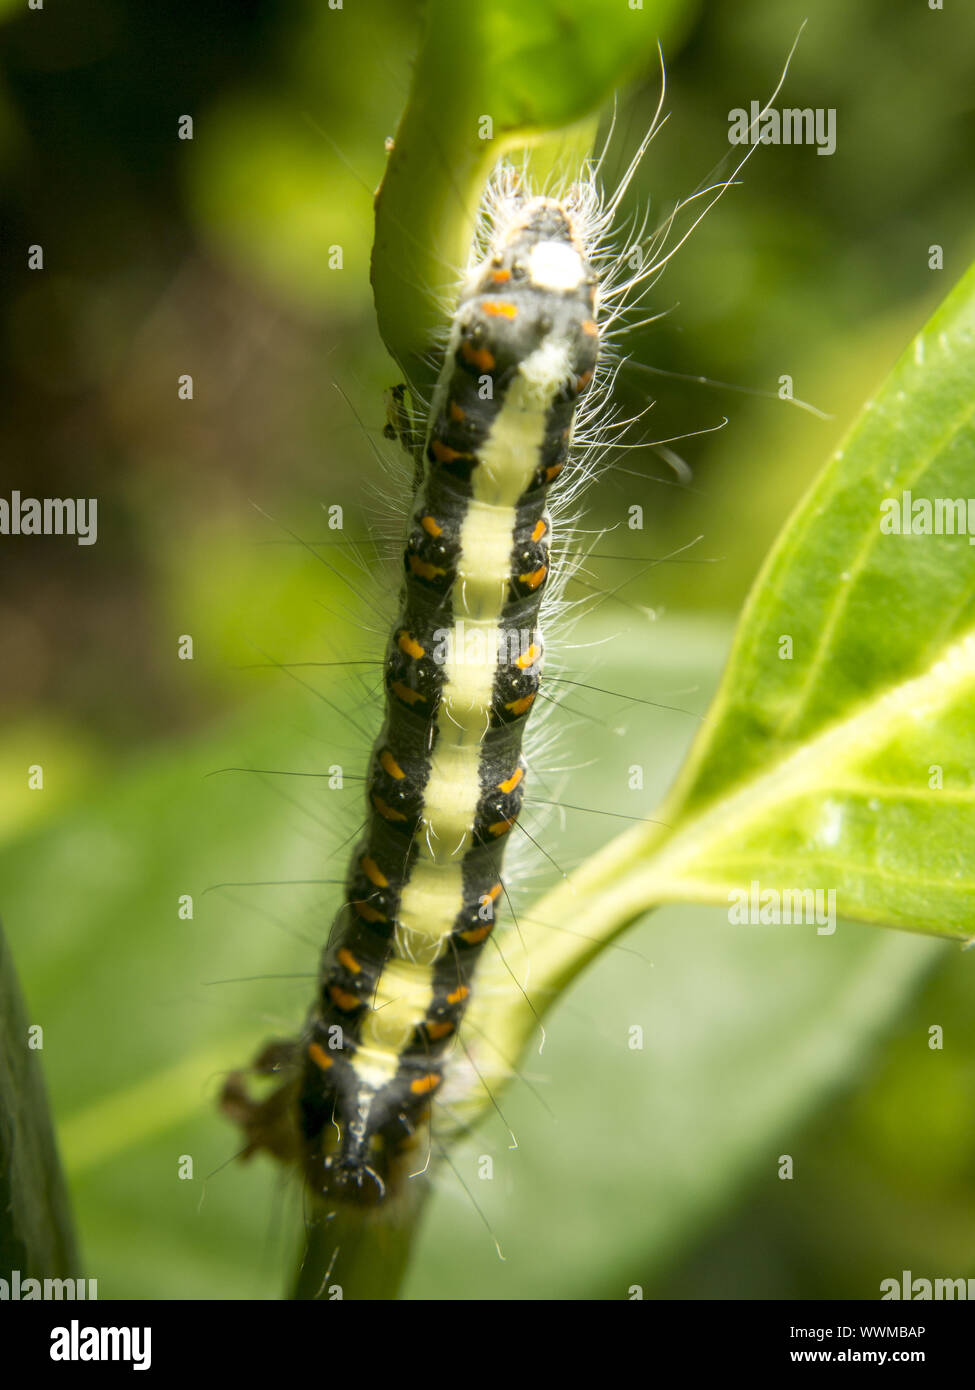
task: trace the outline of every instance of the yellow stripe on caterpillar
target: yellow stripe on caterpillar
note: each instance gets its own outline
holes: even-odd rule
[[[449,933],[449,925],[463,899],[463,882],[461,865],[457,863],[436,863],[427,856],[423,844],[401,893],[394,939],[395,954],[402,959],[422,964],[432,964],[443,952]]]
[[[387,1050],[397,1055],[407,1046],[415,1030],[424,1019],[433,994],[433,968],[391,958],[380,977],[370,1011],[363,1021],[360,1035],[364,1045],[373,1050]]]

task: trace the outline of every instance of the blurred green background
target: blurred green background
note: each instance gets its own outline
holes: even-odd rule
[[[398,379],[375,330],[368,274],[373,197],[408,89],[422,19],[419,3],[373,0],[332,11],[317,0],[171,3],[161,10],[116,0],[24,13],[6,4],[0,35],[0,162],[3,166],[2,493],[99,497],[98,545],[47,537],[1,540],[0,905],[34,1021],[45,1025],[45,1066],[80,1228],[85,1268],[105,1297],[278,1297],[302,1197],[267,1165],[230,1165],[236,1138],[212,1107],[223,1073],[302,1019],[337,888],[214,888],[243,880],[341,878],[378,705],[376,665],[267,671],[261,663],[376,661],[392,604],[405,465],[382,435],[384,390]],[[501,1265],[465,1192],[448,1172],[439,1185],[407,1294],[434,1297],[621,1297],[636,1283],[651,1297],[877,1297],[880,1280],[907,1268],[930,1277],[975,1275],[975,1066],[971,957],[946,946],[845,924],[829,939],[798,929],[730,928],[720,911],[663,910],[606,953],[551,1017],[546,1045],[501,1104],[521,1147],[490,1123],[454,1159],[508,1256]],[[628,338],[618,397],[629,415],[656,401],[631,443],[727,427],[671,445],[694,471],[687,486],[650,447],[618,454],[583,519],[595,553],[568,594],[581,608],[559,658],[563,675],[686,710],[656,710],[578,690],[548,724],[536,782],[546,799],[648,816],[675,771],[709,701],[746,589],[789,508],[899,351],[975,255],[975,13],[885,0],[821,0],[804,34],[779,104],[837,108],[837,153],[764,146],[650,292],[645,314],[670,313]],[[662,221],[678,199],[731,170],[727,112],[771,92],[807,6],[744,2],[690,7],[666,48],[669,116],[625,203]],[[619,827],[608,817],[538,808],[528,826],[559,865],[569,865]],[[623,97],[606,182],[624,167],[657,105],[658,72]],[[345,790],[276,774],[338,763],[348,768]],[[827,420],[773,399],[782,373]],[[524,901],[555,871],[525,856]],[[494,1183],[477,1182],[476,1155],[495,1155]],[[26,246],[44,245],[44,273],[26,270]],[[645,506],[646,530],[624,529],[630,504]],[[324,507],[345,507],[345,531],[329,532]],[[626,791],[633,762],[647,767],[644,791]],[[32,763],[44,765],[44,792],[26,788]],[[194,636],[194,661],[176,659],[181,634]],[[944,246],[944,272],[927,268],[930,244]],[[644,1050],[626,1048],[629,1025],[644,1026]],[[193,402],[177,399],[180,374],[194,376]],[[945,1027],[944,1051],[926,1047],[933,1023]],[[795,1180],[777,1178],[782,1153],[794,1156]],[[181,115],[193,115],[194,140],[176,138]],[[194,895],[193,920],[177,918],[182,893]],[[194,1157],[194,1180],[177,1179],[182,1154]],[[344,247],[343,270],[327,266],[332,244]],[[671,563],[648,562],[697,541]]]

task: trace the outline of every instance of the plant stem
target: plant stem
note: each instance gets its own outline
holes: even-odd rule
[[[0,925],[0,1086],[0,1277],[8,1278],[13,1270],[19,1270],[22,1276],[43,1279],[76,1277],[80,1271],[73,1225],[40,1063],[39,1051],[29,1046],[29,1021],[12,960]]]
[[[296,1300],[333,1301],[337,1299],[394,1300],[405,1275],[416,1227],[430,1191],[430,1181],[424,1177],[406,1182],[401,1196],[393,1204],[367,1209],[344,1205],[329,1214],[316,1217],[307,1230],[304,1255],[299,1265],[291,1298]]]

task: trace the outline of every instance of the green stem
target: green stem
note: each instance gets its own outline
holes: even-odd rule
[[[411,95],[395,137],[394,147],[376,202],[376,230],[370,271],[380,332],[389,351],[413,387],[428,395],[436,375],[428,357],[443,322],[442,301],[453,289],[459,269],[466,264],[481,189],[500,151],[497,142],[478,139],[476,119],[480,81],[481,8],[457,3],[431,3],[427,34],[418,58]]]
[[[430,1181],[425,1177],[406,1181],[402,1195],[395,1203],[373,1209],[341,1206],[330,1214],[317,1217],[307,1229],[304,1254],[296,1274],[292,1298],[297,1300],[332,1301],[337,1299],[392,1300],[396,1298],[407,1269],[414,1232],[430,1191]]]
[[[13,1270],[19,1270],[22,1276],[42,1279],[78,1277],[80,1269],[70,1209],[46,1096],[39,1051],[29,1047],[29,1021],[10,953],[0,926],[0,1108],[0,1276],[8,1280]]]

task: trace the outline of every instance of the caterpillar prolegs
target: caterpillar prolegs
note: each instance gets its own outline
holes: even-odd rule
[[[407,1155],[441,1084],[504,890],[501,871],[506,841],[517,821],[525,789],[524,729],[540,687],[543,659],[539,614],[549,574],[549,489],[571,489],[573,429],[578,403],[594,378],[599,347],[597,275],[590,257],[590,186],[561,201],[511,188],[494,207],[487,253],[463,284],[429,415],[422,474],[405,546],[402,600],[385,663],[386,718],[367,773],[368,821],[349,870],[346,895],[322,957],[316,1000],[298,1044],[271,1044],[256,1069],[287,1075],[283,1087],[262,1104],[249,1099],[239,1073],[228,1079],[222,1104],[245,1128],[249,1151],[261,1147],[300,1162],[312,1193],[370,1205],[382,1202],[401,1187]]]

